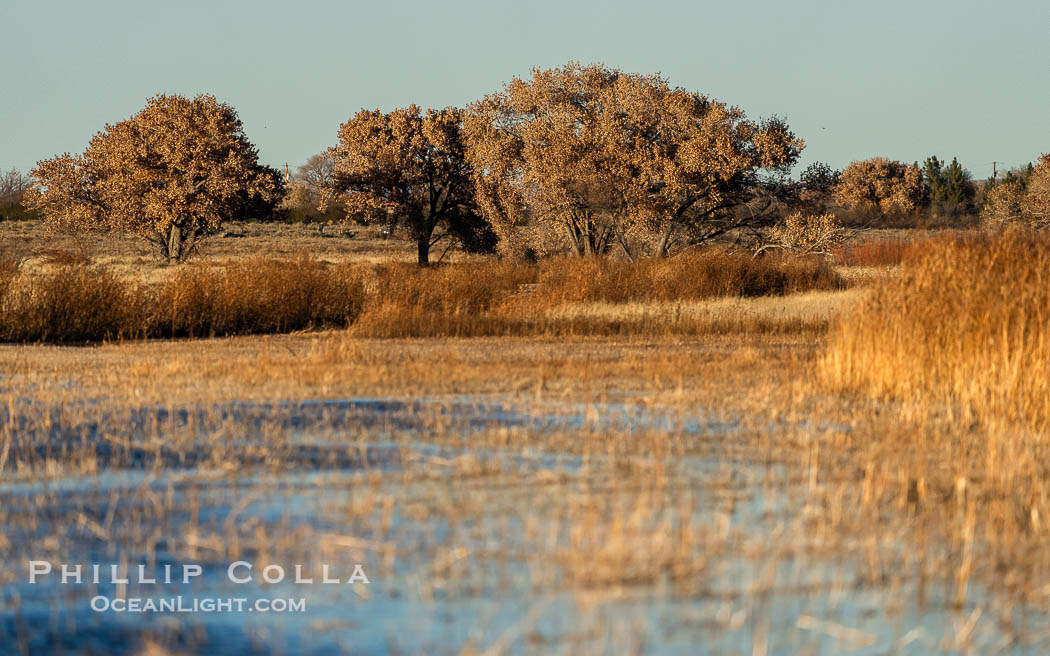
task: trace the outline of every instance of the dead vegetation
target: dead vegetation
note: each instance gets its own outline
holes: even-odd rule
[[[1021,424],[1040,431],[1050,430],[1050,395],[1048,391],[1050,364],[1050,239],[1037,233],[1015,232],[995,237],[980,235],[940,243],[910,264],[899,278],[885,282],[835,331],[821,369],[835,388],[863,388],[877,395],[902,399],[922,397],[964,413],[961,418]]]
[[[695,314],[665,311],[667,304],[694,302],[712,298],[743,298],[845,288],[843,280],[821,259],[782,257],[759,257],[704,250],[669,259],[629,261],[559,258],[533,263],[488,258],[423,269],[406,264],[332,265],[304,255],[288,260],[254,258],[221,264],[199,263],[172,268],[159,282],[145,283],[121,278],[103,266],[61,265],[40,273],[6,274],[7,291],[1,298],[0,338],[9,341],[77,342],[155,337],[198,337],[281,332],[329,326],[353,326],[354,334],[378,337],[568,334],[694,333],[747,331],[776,332],[807,328],[803,323],[701,321]],[[632,302],[658,304],[653,314],[623,321],[607,314],[565,313],[562,308],[590,303],[621,304]]]
[[[60,266],[38,274],[8,274],[5,293],[0,298],[0,339],[16,342],[80,342],[158,337],[199,337],[276,332],[349,324],[359,313],[363,296],[359,282],[341,270],[304,257],[296,260],[280,261],[259,258],[220,266],[197,264],[175,269],[165,282],[150,285],[122,279],[105,268],[76,265]]]

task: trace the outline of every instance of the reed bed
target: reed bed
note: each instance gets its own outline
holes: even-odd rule
[[[1044,432],[1050,429],[1050,238],[1042,235],[1016,232],[1002,235],[970,236],[940,243],[906,269],[902,276],[885,282],[834,331],[820,369],[826,381],[835,389],[862,389],[881,397],[901,399],[921,398],[944,404],[949,412],[962,412],[963,418],[1019,424]]]
[[[220,266],[201,264],[179,268],[163,283],[150,285],[124,279],[105,268],[70,264],[36,275],[20,275],[11,268],[0,272],[0,340],[14,342],[80,342],[161,337],[200,337],[281,332],[320,327],[348,325],[359,313],[363,296],[359,282],[338,267],[330,267],[307,257],[286,261],[259,258]]]
[[[823,318],[811,322],[771,317],[731,317],[686,311],[679,305],[708,299],[780,296],[806,291],[844,289],[845,283],[824,260],[805,258],[759,258],[711,250],[665,259],[627,260],[556,258],[533,264],[486,260],[433,269],[420,269],[404,265],[386,265],[375,268],[374,292],[352,331],[361,337],[454,337],[532,335],[607,335],[765,333],[788,333],[827,327]],[[649,306],[649,311],[637,312],[638,304]]]
[[[743,298],[845,288],[845,283],[825,261],[810,258],[756,257],[706,250],[669,259],[630,261],[562,258],[533,263],[484,258],[424,269],[402,263],[331,265],[303,255],[293,259],[256,258],[219,264],[199,263],[175,268],[159,282],[148,283],[120,277],[105,267],[76,264],[59,265],[40,273],[19,273],[13,265],[0,268],[0,340],[19,342],[83,342],[140,338],[201,337],[290,332],[303,329],[351,326],[355,335],[378,337],[422,337],[506,335],[553,335],[694,334],[742,332],[781,333],[826,329],[826,318],[806,322],[791,318],[720,317],[676,309],[672,304],[719,298]],[[626,314],[564,312],[563,308],[582,304],[654,304],[653,312]]]

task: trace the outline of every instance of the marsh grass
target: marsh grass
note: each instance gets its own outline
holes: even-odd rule
[[[773,333],[823,329],[827,324],[786,319],[715,316],[709,313],[685,311],[675,303],[692,303],[709,299],[788,295],[805,290],[842,290],[846,284],[824,261],[806,258],[761,258],[710,250],[667,259],[627,260],[554,258],[535,264],[489,260],[425,270],[392,263],[375,269],[374,292],[352,333],[370,337],[461,337],[497,335],[603,335],[696,334],[746,332]],[[650,311],[636,311],[639,305],[649,306]],[[625,312],[606,311],[623,306]]]
[[[553,303],[598,301],[609,302],[693,300],[720,297],[746,297],[789,294],[817,289],[834,289],[843,287],[843,282],[823,259],[772,255],[758,258],[745,254],[708,250],[688,252],[672,258],[651,258],[634,261],[605,259],[557,259],[542,263],[538,278],[538,290]]]
[[[332,267],[306,257],[286,261],[258,258],[223,265],[189,265],[176,269],[168,279],[154,286],[124,279],[103,267],[64,265],[33,275],[0,274],[0,307],[4,311],[0,320],[0,339],[15,342],[80,342],[157,337],[193,337],[282,332],[329,326],[346,326],[356,317],[362,302],[361,284],[341,267]]]
[[[843,266],[852,267],[878,267],[899,266],[908,261],[919,257],[940,242],[944,241],[946,236],[932,236],[908,237],[902,236],[877,238],[843,244],[833,250],[832,255],[835,262]]]
[[[0,333],[5,341],[25,342],[30,341],[81,342],[142,335],[147,304],[135,288],[107,271],[83,266],[63,266],[42,275],[22,278],[9,283],[6,294],[0,300],[3,311]]]
[[[363,339],[339,330],[324,333],[101,345],[94,349],[0,346],[0,390],[26,425],[0,420],[0,436],[9,447],[4,474],[42,489],[4,502],[0,516],[11,527],[38,526],[38,516],[62,518],[39,531],[0,536],[0,555],[18,564],[53,542],[58,557],[75,557],[85,538],[118,545],[133,559],[151,560],[160,543],[176,558],[223,563],[251,554],[258,563],[294,561],[302,553],[359,561],[369,554],[394,564],[376,579],[397,580],[398,593],[446,601],[487,591],[500,598],[565,591],[597,603],[630,597],[727,603],[733,610],[712,631],[744,630],[769,618],[768,598],[829,590],[843,600],[873,598],[878,610],[902,618],[901,635],[923,620],[899,613],[928,587],[936,609],[941,589],[965,605],[977,581],[997,586],[1003,598],[978,598],[985,626],[1010,616],[1017,599],[1044,605],[1050,566],[1045,550],[1047,505],[1043,452],[1027,447],[991,470],[984,433],[901,415],[898,403],[826,394],[811,383],[824,344],[810,336],[716,335],[703,337],[565,338]],[[354,470],[376,429],[399,436],[396,423],[374,426],[350,422],[311,434],[326,447],[316,453],[286,428],[297,401],[349,397],[429,399],[436,405],[413,414],[426,445],[453,449],[452,455],[422,452],[411,433],[397,445],[404,471]],[[538,431],[495,425],[467,432],[451,410],[466,395],[487,395],[539,415],[587,406],[579,429]],[[315,510],[325,523],[291,529],[255,504],[218,516],[207,508],[247,499],[284,499],[283,474],[312,476],[303,491],[312,506],[287,508],[293,518]],[[80,475],[93,482],[125,469],[145,469],[170,478],[131,484],[117,494],[69,495],[41,484]],[[663,430],[612,430],[599,423],[610,406],[623,400],[641,417],[663,412],[674,421]],[[215,409],[239,399],[291,402],[273,415],[232,417]],[[681,429],[688,418],[740,419],[732,432],[691,433]],[[807,574],[842,558],[857,565],[811,583]],[[760,524],[740,523],[757,485],[762,489]],[[144,406],[167,409],[169,420],[143,424],[135,420]],[[820,620],[856,627],[856,615],[829,610]],[[577,458],[578,466],[535,466],[548,455]],[[522,564],[530,571],[529,588],[509,584]],[[685,465],[696,458],[714,460],[715,468],[696,472]],[[70,439],[58,442],[39,437],[57,425]],[[171,420],[180,409],[201,410],[183,423]],[[80,437],[99,425],[98,444]],[[703,301],[774,303],[768,298]],[[1025,629],[1006,623],[1004,633],[1023,636]],[[729,564],[744,558],[744,579]],[[967,630],[950,638],[964,644]],[[937,634],[926,651],[937,652]],[[786,635],[774,626],[771,640]]]
[[[1050,239],[1044,234],[1013,232],[970,236],[944,241],[904,266],[901,276],[876,286],[864,302],[842,316],[829,334],[826,353],[816,361],[819,385],[855,407],[852,424],[866,428],[826,446],[824,468],[858,472],[852,503],[875,511],[910,512],[923,536],[936,536],[947,545],[956,603],[961,603],[971,579],[992,580],[1027,598],[1045,598],[1050,563],[1044,548],[1050,532],[1050,476],[1046,438],[1050,431]]]
[[[0,304],[6,296],[8,290],[19,274],[19,261],[11,257],[0,257]]]
[[[360,282],[343,266],[329,266],[304,255],[288,261],[259,258],[233,262],[221,267],[195,263],[181,269],[156,292],[155,308],[148,318],[147,334],[169,337],[278,333],[329,326],[342,327],[352,322],[360,310],[364,294]]]
[[[1017,232],[1003,235],[969,237],[941,242],[907,267],[902,276],[885,282],[833,332],[821,369],[826,381],[836,389],[865,389],[878,396],[906,399],[919,397],[960,409],[967,417],[1021,424],[1043,432],[1050,430],[1050,237]]]
[[[218,263],[197,262],[174,268],[159,282],[147,283],[118,276],[106,267],[77,264],[55,265],[41,272],[16,272],[10,266],[0,280],[4,313],[0,326],[0,339],[19,342],[80,342],[157,337],[202,337],[285,332],[314,328],[351,326],[356,335],[378,337],[459,337],[497,335],[578,335],[691,334],[745,332],[776,333],[826,329],[826,322],[779,318],[729,318],[682,310],[672,305],[709,299],[788,295],[799,291],[844,289],[845,283],[826,262],[811,258],[751,257],[710,250],[662,260],[551,259],[537,264],[485,258],[424,269],[403,263],[365,264],[329,264],[301,254],[289,259],[254,258]],[[561,311],[582,304],[630,304],[653,304],[653,312],[623,314]]]

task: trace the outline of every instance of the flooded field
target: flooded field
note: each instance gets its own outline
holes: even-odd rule
[[[0,414],[7,438],[1,455],[0,642],[8,653],[207,653],[606,654],[634,653],[811,654],[1045,653],[1050,647],[1050,621],[1044,610],[1006,600],[975,582],[960,589],[949,577],[931,577],[940,548],[933,544],[917,549],[895,535],[831,534],[819,520],[823,481],[783,462],[773,445],[780,435],[851,430],[851,426],[774,420],[755,423],[726,408],[653,401],[653,397],[621,391],[589,404],[518,394],[463,394],[300,401],[137,406],[94,401],[54,405],[12,396]],[[173,599],[188,607],[205,599],[243,599],[231,612],[114,611],[112,601]],[[62,580],[61,565],[81,565],[82,583]],[[52,569],[30,582],[31,563]],[[102,563],[96,584],[91,565]]]

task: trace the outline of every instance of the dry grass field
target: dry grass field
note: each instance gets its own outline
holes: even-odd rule
[[[397,236],[384,237],[378,227],[348,226],[327,227],[323,235],[317,224],[290,224],[275,222],[230,222],[221,233],[202,242],[197,260],[228,262],[263,256],[288,259],[306,253],[327,263],[414,261],[415,248],[413,243]],[[133,235],[115,234],[100,238],[96,235],[74,236],[62,233],[49,234],[41,221],[9,221],[0,226],[0,251],[4,256],[22,261],[32,270],[41,270],[58,263],[79,261],[86,258],[88,262],[105,266],[119,275],[148,282],[163,278],[167,267],[151,251],[148,243]]]
[[[280,226],[208,243],[206,259],[183,270],[302,256],[359,282],[360,305],[344,327],[223,338],[0,345],[0,469],[4,474],[0,575],[16,591],[1,606],[3,636],[27,653],[37,644],[64,645],[33,610],[40,593],[17,583],[24,558],[39,552],[59,561],[86,552],[144,562],[366,562],[374,584],[346,594],[308,591],[320,608],[345,607],[349,624],[321,618],[242,626],[246,642],[293,654],[303,640],[364,640],[365,650],[410,653],[633,653],[703,647],[713,653],[1044,653],[1049,644],[1050,560],[1043,549],[1050,529],[1046,448],[1048,393],[1045,238],[1002,235],[853,249],[836,269],[792,261],[734,269],[718,254],[724,285],[699,255],[679,275],[617,263],[528,267],[476,258],[422,272],[386,260],[411,260],[402,242],[299,235],[286,246]],[[106,639],[125,638],[132,653],[222,647],[224,639],[191,622],[97,629]],[[88,256],[124,281],[163,285],[173,273],[116,243]],[[0,240],[34,277],[60,270],[25,226],[0,226]],[[68,609],[67,621],[93,621]]]

